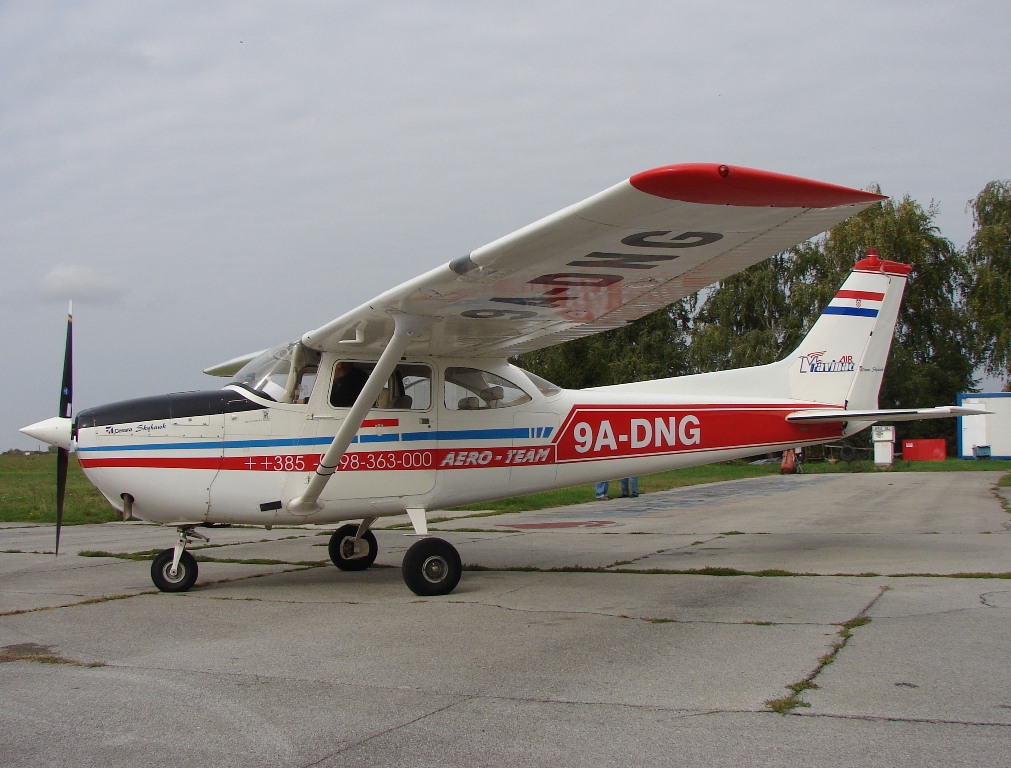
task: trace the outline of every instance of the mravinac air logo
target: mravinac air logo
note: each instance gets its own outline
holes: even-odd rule
[[[828,361],[822,360],[825,350],[800,355],[800,373],[822,373],[851,372],[855,371],[855,365],[852,354]]]

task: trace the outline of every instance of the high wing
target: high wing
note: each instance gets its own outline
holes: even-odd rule
[[[392,335],[396,313],[421,318],[422,331],[413,338],[409,350],[414,353],[463,357],[507,357],[622,326],[821,233],[885,197],[873,193],[752,169],[712,164],[671,165],[640,173],[606,190],[402,284],[302,337],[303,344],[318,350],[380,353]]]

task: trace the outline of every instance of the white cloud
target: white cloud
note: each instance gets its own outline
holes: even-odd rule
[[[92,267],[76,265],[57,265],[50,269],[41,282],[40,286],[42,297],[52,300],[67,300],[71,299],[84,303],[104,303],[118,300],[123,292],[123,287],[114,280],[100,275]]]

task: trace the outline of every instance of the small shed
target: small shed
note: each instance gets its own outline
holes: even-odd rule
[[[956,404],[979,407],[994,413],[985,415],[957,417],[958,456],[965,459],[972,459],[981,454],[985,454],[988,446],[990,458],[1011,459],[1011,392],[999,393],[958,393]]]

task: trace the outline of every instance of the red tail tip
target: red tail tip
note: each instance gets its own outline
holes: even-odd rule
[[[893,261],[882,260],[878,256],[878,251],[874,248],[868,248],[866,257],[857,262],[854,266],[854,270],[858,271],[875,272],[880,272],[886,274],[906,276],[910,273],[912,266]]]

